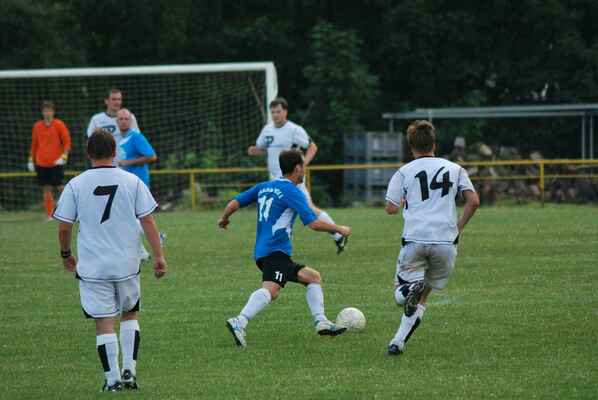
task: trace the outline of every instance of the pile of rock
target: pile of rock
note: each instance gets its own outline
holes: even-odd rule
[[[521,165],[517,166],[470,166],[466,167],[483,203],[492,204],[501,200],[508,200],[520,202],[535,200],[541,200],[541,194],[539,178],[540,172],[539,165]],[[544,197],[545,201],[552,202],[588,203],[598,201],[598,166],[560,165],[546,165],[545,170],[546,177]],[[444,157],[458,163],[468,161],[523,160],[523,159],[540,160],[544,157],[538,152],[533,152],[524,157],[516,147],[501,146],[494,149],[484,143],[478,143],[465,147],[465,139],[458,137],[455,141],[454,150]],[[551,175],[586,176],[577,178],[551,177]]]

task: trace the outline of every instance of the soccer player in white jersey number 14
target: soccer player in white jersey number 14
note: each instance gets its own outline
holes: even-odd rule
[[[157,227],[151,214],[157,208],[157,204],[144,183],[136,176],[113,166],[115,142],[111,134],[100,129],[93,133],[87,142],[87,152],[93,167],[70,180],[63,191],[53,216],[59,222],[59,242],[64,266],[68,271],[75,272],[79,283],[81,304],[85,315],[95,320],[97,350],[105,375],[104,391],[137,390],[136,363],[140,339],[138,318],[140,297],[139,242],[138,219],[154,252],[155,265],[154,270],[155,278],[161,278],[166,272],[166,262],[163,255]],[[123,371],[119,370],[119,341],[115,331],[114,317],[121,315],[120,332],[120,345],[122,349]],[[78,260],[71,253],[72,225],[79,222],[77,242]]]
[[[276,97],[269,105],[272,118],[272,122],[265,125],[262,130],[255,144],[257,145],[248,147],[248,154],[252,156],[260,156],[267,152],[267,163],[271,180],[282,177],[282,173],[279,164],[279,156],[282,151],[294,149],[301,149],[305,151],[305,166],[308,166],[314,157],[317,151],[317,146],[311,139],[303,127],[287,119],[288,115],[288,103],[283,97]],[[316,207],[313,203],[304,182],[297,186],[305,195],[308,201],[309,206],[319,219],[330,224],[334,224],[333,220],[327,212]],[[347,242],[347,238],[337,233],[332,235],[337,248],[337,254],[340,254],[344,249]]]
[[[314,319],[315,330],[320,335],[336,336],[344,332],[346,328],[337,326],[326,318],[324,310],[324,301],[320,273],[314,269],[295,262],[291,259],[292,251],[291,239],[294,220],[298,214],[302,222],[313,230],[340,234],[347,238],[351,232],[349,227],[332,224],[319,220],[309,206],[305,195],[296,187],[303,181],[304,171],[304,161],[300,151],[288,150],[280,153],[279,160],[283,176],[275,180],[261,183],[240,194],[228,203],[217,225],[224,229],[228,227],[230,216],[242,207],[257,203],[257,228],[254,255],[255,262],[262,273],[262,287],[253,292],[238,316],[227,320],[226,325],[231,333],[236,344],[242,347],[246,347],[245,330],[248,322],[271,302],[276,299],[281,289],[288,281],[305,284],[307,303]]]
[[[395,300],[405,308],[398,330],[388,346],[388,354],[399,355],[404,351],[406,343],[420,323],[424,314],[426,301],[432,289],[440,290],[444,288],[453,269],[456,255],[458,239],[464,228],[479,206],[479,199],[465,169],[454,163],[434,156],[435,146],[435,128],[429,121],[415,121],[408,127],[407,134],[408,143],[415,159],[400,168],[391,179],[386,194],[386,210],[388,214],[397,214],[402,206],[404,225],[402,239],[402,247],[398,258],[395,279]],[[465,198],[465,206],[461,218],[457,220],[456,199],[460,194]]]

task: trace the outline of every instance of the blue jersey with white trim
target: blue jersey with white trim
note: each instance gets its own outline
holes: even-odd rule
[[[256,185],[235,197],[242,207],[257,203],[257,218],[256,241],[253,255],[256,260],[277,251],[281,251],[292,256],[292,232],[294,221],[298,214],[303,224],[307,225],[316,220],[317,216],[311,209],[304,194],[289,179],[280,178],[275,180],[261,183]]]

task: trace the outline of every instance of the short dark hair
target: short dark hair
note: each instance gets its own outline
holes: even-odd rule
[[[115,140],[112,134],[103,129],[99,128],[94,130],[92,134],[89,138],[87,144],[87,153],[90,159],[95,160],[100,160],[116,156],[115,155],[115,151],[116,145]]]
[[[433,151],[435,140],[435,128],[431,122],[424,120],[416,120],[410,124],[407,130],[407,140],[410,148],[418,152],[426,153]]]
[[[111,89],[107,90],[105,98],[106,99],[110,98],[111,94],[116,93],[121,93],[122,95],[122,91],[120,89],[116,88],[109,88]]]
[[[279,158],[279,162],[281,171],[283,176],[292,173],[297,165],[302,165],[304,161],[303,160],[303,156],[300,151],[294,150],[285,150],[280,153]]]
[[[53,102],[45,100],[41,103],[40,110],[47,109],[45,108],[50,108],[55,111],[56,109],[55,105]]]
[[[282,97],[276,97],[275,99],[270,102],[269,107],[272,108],[273,108],[280,105],[284,110],[288,110],[288,104],[286,100]]]

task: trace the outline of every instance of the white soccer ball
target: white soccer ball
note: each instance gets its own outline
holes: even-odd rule
[[[349,330],[354,331],[360,331],[365,329],[366,323],[366,319],[363,313],[358,309],[353,307],[349,307],[340,311],[336,319],[336,325],[345,327]]]

